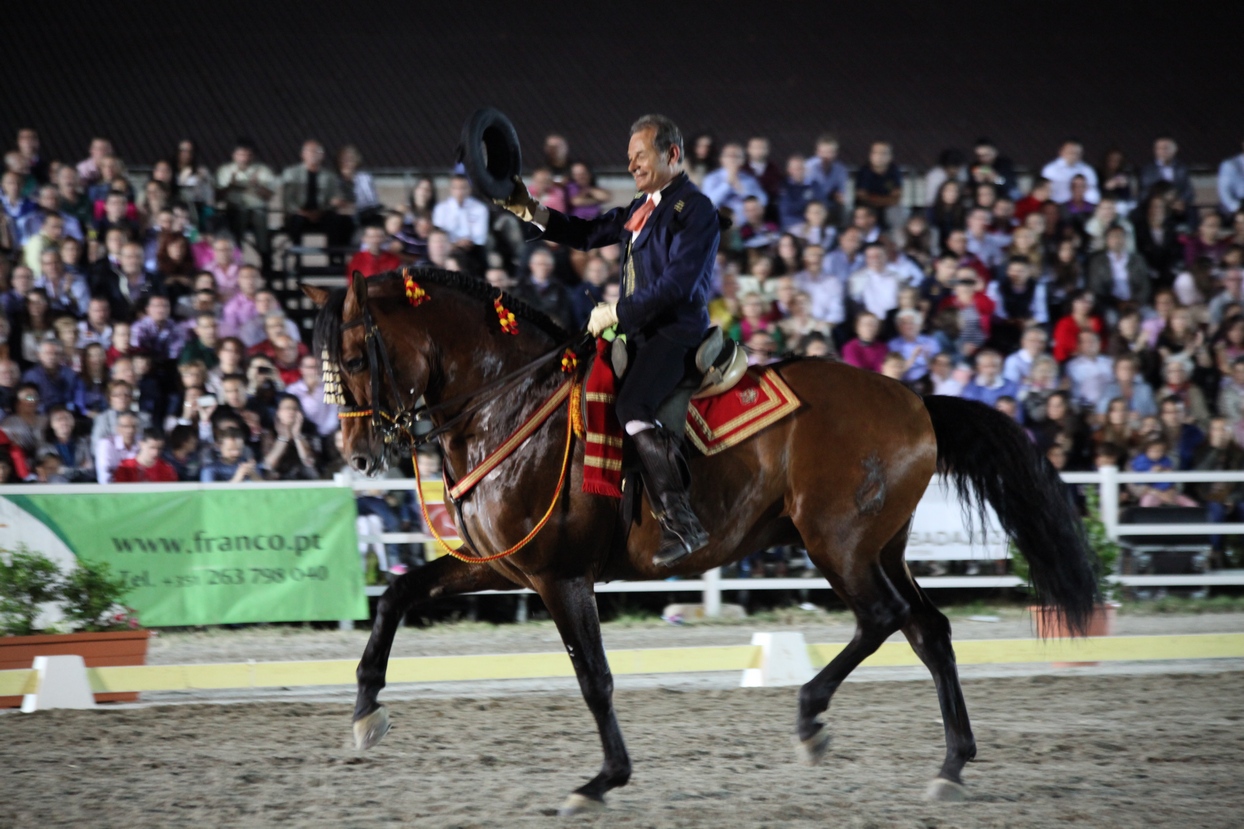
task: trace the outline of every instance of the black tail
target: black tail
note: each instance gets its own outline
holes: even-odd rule
[[[951,479],[960,498],[980,514],[986,502],[995,510],[1003,529],[1014,541],[1029,565],[1032,588],[1041,604],[1059,609],[1071,630],[1082,634],[1098,593],[1083,526],[1055,469],[1034,448],[1025,433],[1009,417],[980,403],[947,396],[925,396],[923,401],[930,415],[937,440],[939,471]]]

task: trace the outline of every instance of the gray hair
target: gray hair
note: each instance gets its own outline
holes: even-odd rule
[[[654,128],[653,142],[657,151],[663,155],[667,153],[671,147],[676,146],[679,151],[679,159],[685,158],[683,138],[680,130],[668,117],[658,114],[648,114],[642,116],[633,123],[630,129],[632,135],[648,128]]]

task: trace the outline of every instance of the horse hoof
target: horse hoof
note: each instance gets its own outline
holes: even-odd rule
[[[356,748],[360,750],[370,749],[378,743],[388,732],[391,726],[387,710],[384,706],[379,706],[377,710],[353,722],[353,730]]]
[[[810,766],[816,766],[823,760],[827,753],[831,740],[829,730],[823,723],[820,728],[813,736],[806,739],[801,739],[796,735],[792,737],[800,763]]]
[[[572,817],[599,813],[605,811],[605,804],[603,800],[594,799],[579,793],[572,793],[566,800],[558,811],[558,817]]]
[[[925,799],[929,801],[946,802],[964,802],[967,798],[967,793],[964,786],[944,778],[935,778],[930,782],[925,794]]]

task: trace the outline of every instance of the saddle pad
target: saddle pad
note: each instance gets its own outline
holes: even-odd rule
[[[693,401],[688,410],[686,432],[689,442],[703,455],[713,455],[741,442],[797,410],[802,403],[773,368],[752,367],[731,389],[718,395]],[[621,498],[623,430],[613,413],[616,384],[604,348],[600,348],[592,371],[585,382],[585,453],[582,491],[592,494]]]
[[[795,411],[801,406],[801,402],[776,371],[766,367],[751,367],[734,387],[718,395],[693,401],[688,411],[686,434],[696,449],[706,456],[718,453],[743,441]]]

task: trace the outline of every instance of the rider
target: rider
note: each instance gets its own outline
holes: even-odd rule
[[[624,242],[621,298],[615,303],[599,303],[591,313],[588,328],[593,337],[616,325],[632,350],[627,372],[621,382],[616,402],[617,415],[634,441],[643,466],[644,480],[662,530],[662,542],[652,561],[666,567],[707,545],[708,535],[691,508],[678,435],[683,424],[660,424],[655,417],[658,408],[681,380],[709,326],[707,309],[713,264],[721,235],[715,208],[682,171],[684,152],[682,135],[672,120],[656,114],[642,116],[632,125],[628,149],[628,168],[639,190],[628,207],[614,209],[590,221],[566,215],[538,204],[518,176],[509,199],[497,202],[523,220],[538,226],[544,239],[583,250]]]

